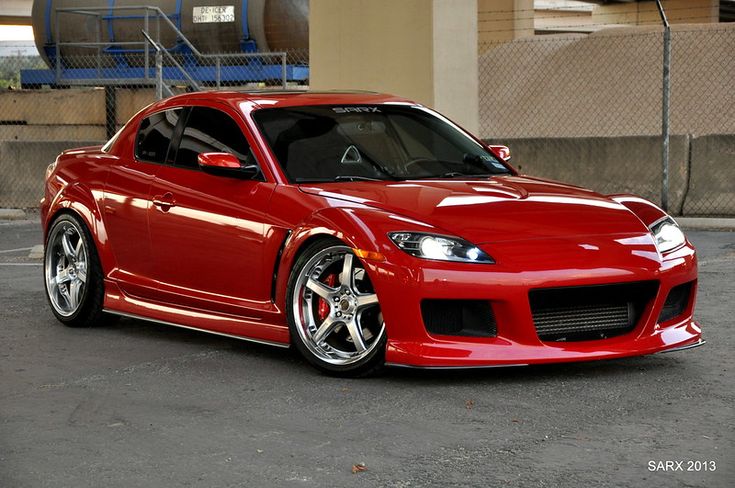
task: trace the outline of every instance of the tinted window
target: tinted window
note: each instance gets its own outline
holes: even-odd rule
[[[136,157],[141,160],[152,162],[161,163],[165,162],[170,142],[175,128],[182,113],[183,109],[179,108],[156,113],[144,119],[141,123],[136,140]]]
[[[369,105],[365,106],[308,106],[289,108],[273,108],[257,110],[254,117],[275,155],[291,181],[297,182],[318,181],[338,181],[348,179],[398,179],[476,177],[480,178],[509,173],[509,169],[483,146],[449,122],[421,108],[395,105]]]
[[[254,163],[247,141],[239,126],[230,116],[218,110],[205,107],[193,107],[188,118],[175,159],[175,165],[193,168],[198,168],[198,154],[209,152],[224,152],[233,154],[246,166]]]

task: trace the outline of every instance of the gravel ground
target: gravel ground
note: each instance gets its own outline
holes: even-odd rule
[[[693,350],[624,360],[553,366],[444,372],[391,369],[382,377],[363,380],[334,379],[318,374],[292,352],[124,318],[110,326],[86,330],[67,329],[55,321],[43,296],[40,261],[27,258],[28,249],[42,240],[34,222],[0,222],[0,487],[126,487],[387,486],[525,486],[532,487],[591,486],[676,486],[735,487],[735,389],[734,368],[735,232],[690,232],[700,252],[701,273],[697,316],[703,325],[708,345]],[[649,470],[660,461],[683,461],[682,469],[716,465],[716,471]],[[353,473],[353,465],[364,463],[365,471]]]

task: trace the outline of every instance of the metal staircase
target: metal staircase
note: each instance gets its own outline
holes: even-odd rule
[[[45,47],[51,70],[22,70],[21,85],[29,88],[44,85],[55,87],[74,86],[155,86],[159,98],[173,94],[173,86],[190,91],[260,83],[287,88],[289,82],[302,84],[308,81],[308,65],[290,63],[287,52],[245,52],[222,54],[202,54],[162,10],[155,6],[122,6],[118,7],[90,7],[60,8],[56,10],[56,42]],[[59,27],[60,19],[68,19],[96,20],[96,42],[65,42],[60,37],[62,31]],[[140,40],[127,42],[101,41],[103,29],[110,29],[114,20],[136,20],[140,21]],[[162,31],[176,40],[173,46],[165,46],[162,40]],[[79,52],[89,52],[83,56]]]

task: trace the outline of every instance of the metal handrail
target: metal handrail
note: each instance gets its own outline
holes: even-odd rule
[[[99,15],[95,12],[108,12],[112,10],[149,10],[157,13],[156,17],[162,19],[194,54],[199,57],[213,59],[224,55],[213,53],[201,53],[186,37],[163,11],[159,7],[153,6],[117,6],[115,7],[84,7],[83,10],[71,7],[61,8],[56,9],[56,13],[61,12],[78,13],[88,15]],[[236,53],[228,54],[228,57],[284,57],[288,55],[285,51],[273,51],[275,52],[255,53]]]
[[[192,88],[194,88],[197,92],[201,90],[200,86],[170,53],[161,45],[152,39],[148,32],[142,29],[141,33],[156,51],[157,90],[158,98],[162,98],[162,94],[161,92],[165,86],[165,88],[171,97],[173,94],[169,88],[163,84],[162,57],[164,54],[173,63],[186,78]]]
[[[152,45],[155,49],[174,63],[187,79],[193,88],[200,90],[199,85],[160,42],[160,18],[167,25],[180,40],[196,57],[209,60],[214,60],[216,68],[216,87],[221,88],[221,70],[222,60],[226,58],[239,58],[243,59],[260,58],[280,58],[283,89],[287,88],[287,55],[285,51],[259,53],[233,53],[225,55],[213,53],[201,53],[161,9],[156,6],[139,5],[138,6],[94,7],[85,7],[79,8],[69,7],[56,9],[57,35],[61,32],[58,25],[60,13],[70,13],[94,16],[101,18],[100,12],[107,13],[113,11],[145,11],[143,33],[148,41],[139,43],[145,47],[145,79],[148,79],[148,44]],[[138,43],[132,42],[63,42],[57,37],[56,46],[95,47],[114,45],[133,45]],[[156,20],[157,40],[153,39],[148,32],[149,20],[149,12],[153,13]],[[61,81],[61,52],[57,48],[57,55],[56,70],[57,82]],[[113,19],[104,19],[108,21]]]

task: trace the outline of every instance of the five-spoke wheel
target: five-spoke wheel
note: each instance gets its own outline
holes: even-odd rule
[[[48,299],[57,318],[64,323],[71,326],[89,326],[98,320],[102,314],[103,286],[98,257],[92,240],[86,228],[79,218],[70,214],[63,214],[54,221],[49,231],[45,248],[44,275]]]
[[[368,373],[382,366],[385,346],[385,328],[377,297],[363,265],[349,247],[332,242],[320,241],[309,247],[296,262],[289,284],[289,320],[295,344],[308,360],[326,372],[356,375]]]
[[[54,227],[49,239],[50,249],[45,258],[45,267],[47,290],[54,310],[62,316],[69,316],[77,311],[84,295],[88,260],[88,253],[79,229],[72,222],[68,221]]]

